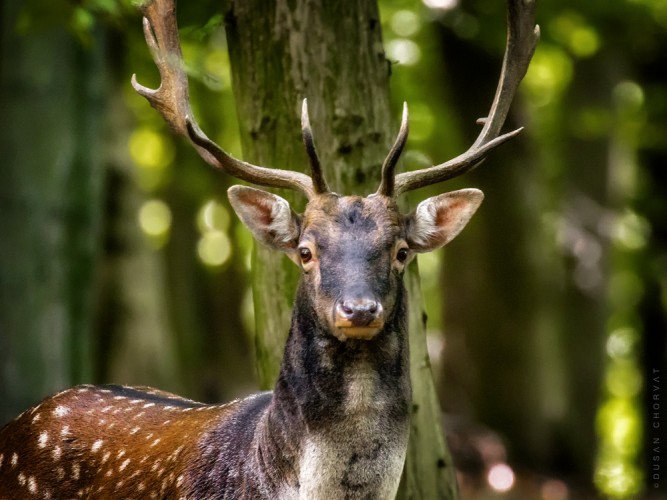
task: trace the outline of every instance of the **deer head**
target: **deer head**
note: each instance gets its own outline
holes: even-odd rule
[[[489,152],[519,133],[521,129],[500,135],[510,104],[532,56],[540,32],[533,22],[534,2],[509,1],[507,47],[500,80],[488,117],[478,121],[484,125],[476,141],[466,152],[447,162],[428,168],[395,175],[395,170],[408,136],[408,111],[405,103],[399,134],[382,167],[382,179],[377,192],[365,198],[340,196],[331,192],[323,175],[310,126],[306,98],[302,107],[302,135],[310,163],[310,175],[288,170],[260,167],[234,158],[207,137],[193,119],[173,8],[161,2],[152,2],[144,7],[144,33],[161,75],[161,86],[155,91],[138,84],[134,75],[132,84],[162,115],[172,129],[189,140],[207,162],[237,178],[257,185],[292,189],[302,193],[309,199],[304,214],[295,214],[287,201],[273,194],[248,187],[236,186],[229,189],[229,198],[237,214],[259,242],[283,252],[303,269],[303,281],[310,289],[319,319],[339,338],[371,338],[379,332],[393,309],[392,296],[405,266],[416,253],[432,251],[444,245],[456,236],[471,218],[483,199],[481,190],[468,189],[442,194],[421,202],[412,213],[404,215],[399,212],[395,199],[402,193],[449,179],[473,169],[485,159]]]
[[[339,339],[371,339],[380,331],[394,310],[398,287],[405,267],[416,253],[432,251],[444,245],[457,235],[473,215],[484,197],[480,190],[466,189],[436,196],[421,202],[415,211],[406,215],[400,213],[394,196],[385,193],[394,183],[392,170],[407,137],[407,106],[403,116],[402,131],[384,166],[387,176],[378,192],[367,197],[342,196],[329,192],[321,174],[308,122],[307,103],[304,99],[302,117],[303,134],[317,183],[316,193],[311,196],[303,215],[294,212],[287,201],[276,195],[250,187],[234,186],[229,191],[230,201],[237,214],[258,241],[284,253],[303,270],[303,281],[320,323],[325,326]]]

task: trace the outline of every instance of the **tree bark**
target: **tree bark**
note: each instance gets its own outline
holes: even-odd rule
[[[226,14],[226,27],[244,158],[254,164],[306,171],[307,160],[301,143],[299,122],[301,99],[308,97],[311,121],[320,159],[331,188],[338,193],[367,195],[375,191],[379,183],[381,165],[395,136],[398,113],[391,110],[389,96],[390,67],[383,50],[376,0],[327,2],[301,0],[296,2],[230,1]],[[457,497],[456,479],[440,425],[440,413],[427,355],[418,275],[415,265],[405,279],[411,299],[410,316],[411,371],[413,382],[413,410],[410,441],[404,481],[399,496],[403,498],[443,499]],[[297,269],[283,256],[256,246],[253,264],[253,285],[256,320],[256,347],[261,386],[272,387],[279,370],[285,338],[289,329],[294,286],[298,278]],[[295,197],[290,193],[280,193],[294,205]]]

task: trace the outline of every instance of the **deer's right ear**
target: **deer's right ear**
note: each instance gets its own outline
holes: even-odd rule
[[[272,248],[289,253],[293,252],[298,244],[300,229],[300,217],[294,213],[286,200],[276,195],[258,189],[236,185],[228,189],[228,197],[234,210],[244,224],[251,232],[256,240]]]

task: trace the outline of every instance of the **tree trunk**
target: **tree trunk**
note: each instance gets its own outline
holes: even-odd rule
[[[91,343],[90,330],[93,302],[92,291],[94,261],[97,255],[103,166],[99,151],[104,112],[104,57],[99,33],[92,35],[86,49],[63,28],[57,27],[23,36],[17,34],[16,25],[22,1],[11,1],[2,3],[0,19],[0,114],[5,125],[0,138],[0,304],[0,424],[49,393],[89,377]]]
[[[379,183],[381,165],[395,136],[398,111],[392,112],[389,99],[389,64],[384,55],[376,0],[328,2],[252,1],[231,1],[226,14],[226,26],[244,157],[252,163],[274,167],[304,170],[307,162],[301,141],[299,120],[301,100],[307,96],[312,125],[320,159],[331,187],[335,192],[366,195],[375,191]],[[401,497],[432,499],[456,498],[457,490],[453,466],[445,445],[440,423],[440,413],[427,356],[418,276],[415,265],[405,281],[411,297],[410,320],[411,368],[414,395],[410,443]],[[289,329],[294,286],[298,278],[297,269],[281,255],[257,246],[254,255],[253,281],[256,321],[256,344],[261,386],[272,387],[279,370],[285,337]],[[280,193],[291,202],[296,201],[290,193]]]

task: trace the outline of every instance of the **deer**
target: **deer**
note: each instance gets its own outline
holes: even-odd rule
[[[172,0],[155,0],[142,6],[144,35],[162,79],[158,89],[144,88],[133,74],[132,85],[157,110],[176,133],[189,140],[206,162],[238,179],[257,186],[293,189],[308,198],[304,213],[296,213],[285,199],[265,190],[243,185],[232,186],[227,193],[234,211],[258,242],[283,253],[302,269],[280,371],[274,389],[220,405],[200,403],[153,388],[112,385],[83,385],[67,389],[40,402],[0,429],[0,499],[43,498],[309,499],[388,499],[396,496],[406,454],[411,402],[406,316],[407,298],[402,279],[406,268],[416,254],[434,251],[451,241],[466,225],[482,202],[483,192],[471,188],[440,194],[420,202],[411,213],[401,213],[396,199],[400,194],[458,176],[478,166],[490,152],[523,130],[499,133],[519,84],[525,74],[539,37],[532,0],[508,0],[508,40],[500,80],[489,114],[475,143],[458,157],[427,169],[394,173],[408,136],[408,111],[405,103],[398,135],[383,164],[379,189],[366,197],[340,195],[331,191],[324,177],[314,142],[305,98],[301,115],[302,134],[311,174],[250,164],[233,157],[203,134],[192,113]]]

